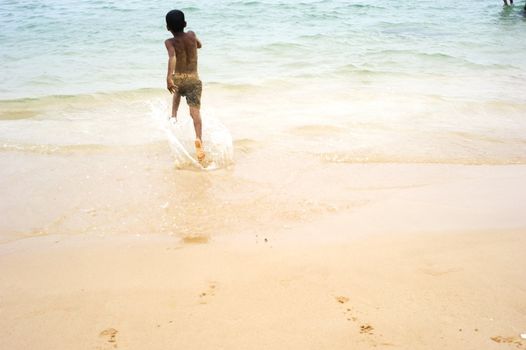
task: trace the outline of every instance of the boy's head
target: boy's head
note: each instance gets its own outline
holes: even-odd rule
[[[183,12],[179,10],[170,10],[166,15],[166,19],[167,29],[172,32],[182,32],[183,30],[186,26],[185,17]]]

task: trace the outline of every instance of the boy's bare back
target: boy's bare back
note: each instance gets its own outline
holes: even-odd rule
[[[176,59],[175,71],[172,73],[180,74],[198,75],[198,60],[197,49],[201,48],[201,44],[193,31],[175,33],[174,37],[166,40],[165,44],[169,54],[175,55]]]

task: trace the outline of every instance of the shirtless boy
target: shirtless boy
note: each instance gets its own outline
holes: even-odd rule
[[[167,39],[165,43],[169,58],[168,62],[167,81],[167,88],[173,95],[172,118],[176,118],[181,96],[185,96],[192,117],[196,135],[195,145],[197,158],[201,163],[205,157],[202,145],[202,125],[200,113],[200,102],[202,90],[202,83],[199,78],[197,68],[198,62],[197,49],[202,47],[201,43],[197,38],[195,33],[191,31],[183,32],[186,25],[184,13],[178,10],[172,10],[166,14],[167,29],[173,34],[173,38]]]

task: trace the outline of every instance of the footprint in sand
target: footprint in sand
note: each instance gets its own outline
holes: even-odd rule
[[[526,349],[526,343],[522,341],[521,340],[520,338],[516,337],[512,337],[495,336],[493,337],[489,338],[495,342],[513,345],[517,349]]]
[[[344,296],[338,296],[334,298],[336,299],[336,301],[342,304],[344,304],[348,302],[349,300],[349,298]]]
[[[347,307],[344,313],[346,317],[347,321],[352,321],[356,322],[357,320],[357,319],[352,313],[352,311],[350,307]],[[342,296],[336,296],[335,298],[337,302],[341,304],[345,304],[350,300],[348,297]]]
[[[215,294],[217,283],[213,281],[211,282],[210,282],[207,290],[206,291],[199,294],[200,304],[207,304],[210,297],[214,296]]]
[[[112,328],[108,328],[100,332],[99,337],[103,342],[102,345],[97,348],[101,350],[114,349],[118,347],[116,337],[118,332],[116,329]]]
[[[386,346],[394,346],[394,344],[384,341],[382,342],[378,337],[382,338],[382,335],[375,335],[373,326],[367,323],[363,323],[355,316],[352,308],[347,304],[344,313],[347,321],[357,322],[360,324],[359,329],[359,334],[368,336],[362,340],[365,341],[375,347],[379,345]],[[346,304],[351,300],[345,296],[336,296],[335,299],[340,304]]]
[[[370,325],[368,324],[364,324],[360,326],[360,333],[363,334],[373,334],[373,332],[374,328]]]

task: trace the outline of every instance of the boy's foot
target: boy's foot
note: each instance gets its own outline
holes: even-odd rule
[[[202,162],[205,158],[205,154],[202,147],[202,144],[201,140],[197,139],[195,141],[196,155],[199,162]]]

